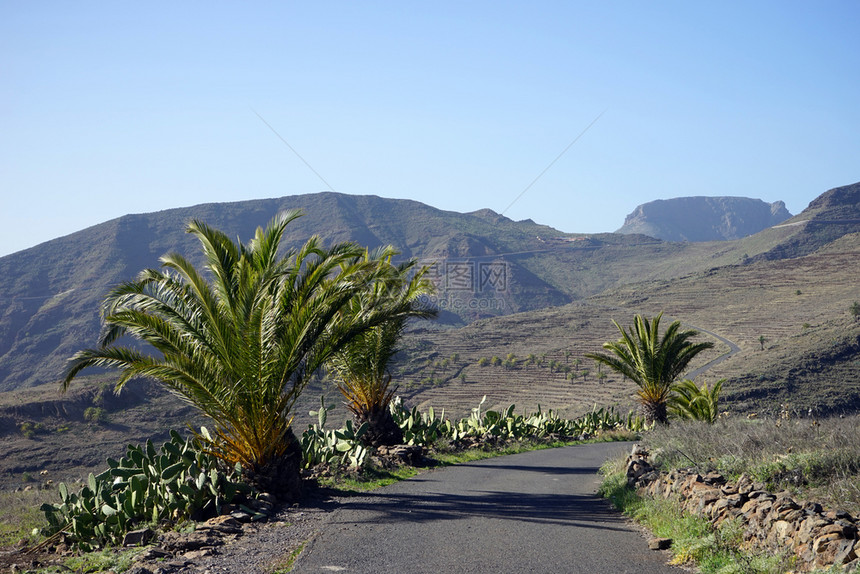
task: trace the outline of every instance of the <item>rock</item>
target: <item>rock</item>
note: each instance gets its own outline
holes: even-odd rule
[[[844,565],[858,558],[857,552],[859,551],[860,541],[854,540],[844,540],[839,545],[834,556],[833,564],[838,565]]]
[[[805,514],[821,514],[823,511],[821,504],[813,502],[805,502],[802,508]]]
[[[649,549],[654,550],[666,550],[670,548],[672,544],[672,539],[666,538],[654,538],[649,541]]]
[[[412,465],[417,465],[422,463],[424,451],[422,446],[418,445],[404,445],[382,446],[377,447],[377,455],[386,458],[393,459],[401,463]]]
[[[228,516],[240,522],[244,523],[251,522],[253,516],[244,511],[240,510],[235,510],[231,512]]]
[[[152,538],[154,534],[150,528],[141,529],[127,532],[123,539],[122,546],[126,547],[143,546],[147,544]]]
[[[278,504],[278,499],[274,495],[269,493],[264,492],[258,494],[257,497],[260,500],[267,502],[273,506],[273,507]]]
[[[841,533],[830,533],[817,537],[815,540],[812,547],[812,552],[816,555],[823,554],[831,550],[835,550],[835,542],[843,539]]]
[[[795,528],[793,523],[788,521],[780,520],[775,523],[773,529],[780,541],[784,541],[794,534]]]
[[[190,560],[195,560],[200,558],[214,555],[216,553],[214,549],[215,548],[205,547],[198,550],[191,551],[184,554],[184,558]]]
[[[134,557],[131,561],[136,562],[150,562],[167,558],[172,558],[173,554],[159,547],[150,547]]]
[[[242,523],[231,516],[226,516],[222,515],[211,519],[202,524],[198,529],[203,528],[208,528],[224,534],[238,534],[242,532]]]
[[[168,532],[162,535],[160,542],[162,547],[175,553],[183,553],[207,547],[214,547],[223,544],[222,536],[212,529],[207,528],[188,533]]]
[[[273,511],[274,505],[266,501],[257,499],[249,499],[245,504],[245,506],[256,512],[260,513],[269,514]]]
[[[649,452],[643,447],[637,443],[633,445],[630,456],[635,457],[637,456],[646,458],[649,456]]]
[[[707,484],[714,485],[723,485],[727,482],[725,478],[718,472],[710,472],[703,477],[703,481]]]

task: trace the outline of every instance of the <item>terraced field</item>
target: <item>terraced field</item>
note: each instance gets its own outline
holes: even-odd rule
[[[394,380],[401,385],[401,394],[408,402],[421,408],[432,405],[456,416],[466,414],[486,395],[488,408],[502,408],[515,403],[519,412],[532,411],[539,405],[573,417],[582,414],[594,407],[617,405],[624,411],[634,407],[634,385],[611,372],[604,372],[602,380],[593,361],[584,358],[586,353],[600,351],[603,342],[618,339],[618,331],[612,323],[613,317],[623,325],[628,324],[634,313],[621,308],[579,303],[557,308],[483,321],[457,330],[412,332],[407,338],[406,347],[411,360],[394,371]],[[698,357],[691,369],[701,366],[728,351],[727,346],[702,333],[701,340],[714,340],[718,347]],[[503,360],[511,353],[520,361],[516,367],[507,369],[502,366],[480,366],[479,361],[496,357]],[[573,380],[568,380],[564,368],[580,374]],[[526,365],[528,355],[534,355],[535,363]],[[551,372],[550,365],[554,361],[560,366]],[[583,370],[589,371],[585,378],[581,374]],[[434,378],[433,385],[425,382]]]
[[[737,344],[741,351],[708,370],[701,380],[727,379],[723,393],[732,409],[740,411],[780,409],[787,400],[798,413],[813,408],[825,413],[860,405],[860,324],[849,315],[850,303],[860,299],[860,233],[842,238],[835,248],[794,260],[766,261],[714,269],[671,280],[637,283],[562,307],[481,321],[457,330],[440,331],[426,329],[411,333],[407,341],[410,360],[400,365],[394,377],[402,386],[402,394],[414,404],[448,408],[453,414],[464,414],[485,395],[493,408],[514,403],[524,411],[540,405],[574,415],[587,411],[593,404],[630,406],[633,387],[611,375],[599,382],[592,361],[583,360],[579,369],[590,369],[589,377],[572,383],[546,366],[552,359],[566,365],[588,352],[599,351],[602,342],[618,338],[612,318],[627,326],[636,312],[652,316],[664,311],[664,322],[680,319],[684,326],[710,331]],[[505,357],[511,352],[518,358],[546,354],[544,366],[521,366],[512,370],[476,364],[482,358]],[[716,341],[715,349],[702,356],[693,369],[729,351],[726,345],[703,333],[702,338]],[[451,365],[441,367],[447,357]]]

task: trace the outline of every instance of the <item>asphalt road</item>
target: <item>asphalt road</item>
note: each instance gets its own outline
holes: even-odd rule
[[[321,532],[310,542],[294,565],[293,573],[341,572],[374,574],[389,573],[547,573],[678,574],[685,571],[666,565],[668,554],[649,550],[644,534],[595,494],[600,481],[597,468],[611,455],[630,450],[630,443],[604,443],[530,452],[434,470],[347,501],[331,514]]]

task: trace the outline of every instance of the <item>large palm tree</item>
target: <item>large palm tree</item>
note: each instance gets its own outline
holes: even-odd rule
[[[622,337],[617,341],[604,343],[602,347],[612,354],[596,353],[585,355],[610,368],[635,382],[639,388],[637,396],[641,404],[646,421],[651,422],[667,423],[667,402],[672,390],[672,383],[686,368],[692,359],[701,352],[714,346],[712,342],[692,343],[691,339],[699,334],[694,330],[680,331],[680,321],[673,322],[661,337],[659,333],[660,314],[650,320],[639,315],[635,315],[633,327],[626,330],[613,320]]]
[[[357,426],[367,422],[369,427],[362,437],[364,443],[371,446],[399,444],[403,442],[402,431],[392,418],[389,406],[397,387],[391,387],[391,376],[387,367],[398,350],[398,345],[409,317],[401,315],[390,319],[358,335],[333,356],[329,362],[329,369],[336,378],[336,385],[345,398],[347,407],[352,413]],[[396,266],[390,264],[395,252],[388,250],[366,255],[366,259],[380,261],[392,272],[386,281],[378,281],[372,289],[361,292],[353,298],[345,312],[359,314],[377,305],[379,300],[393,300],[410,307],[413,316],[428,318],[436,315],[436,310],[424,303],[423,297],[433,292],[433,286],[425,277],[426,267],[415,271],[415,259]]]
[[[146,269],[136,279],[113,288],[102,305],[103,328],[97,348],[79,351],[72,358],[63,385],[65,389],[79,372],[90,367],[108,367],[123,370],[115,388],[118,392],[132,377],[154,378],[213,421],[213,427],[200,437],[214,453],[230,464],[241,463],[247,478],[260,488],[288,499],[298,495],[301,450],[291,427],[293,405],[314,372],[356,336],[388,320],[412,314],[413,310],[402,302],[381,298],[358,314],[343,312],[355,297],[391,275],[383,261],[364,259],[364,249],[350,242],[326,247],[314,236],[299,249],[279,250],[286,226],[301,214],[290,210],[275,217],[265,229],[259,228],[249,244],[235,243],[223,233],[195,220],[186,229],[200,240],[207,274],[200,271],[178,253],[161,257],[162,270]],[[152,354],[117,344],[122,335],[129,335],[151,346],[157,352]]]

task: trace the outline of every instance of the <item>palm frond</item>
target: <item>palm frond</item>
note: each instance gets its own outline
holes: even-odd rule
[[[609,367],[638,385],[637,397],[643,405],[649,406],[649,412],[664,413],[666,403],[672,393],[672,384],[679,375],[684,372],[693,358],[703,351],[713,347],[713,342],[694,343],[690,340],[699,334],[696,330],[681,331],[680,321],[673,321],[661,337],[659,328],[662,312],[651,320],[640,315],[634,317],[633,326],[626,329],[613,320],[622,337],[617,341],[604,343],[602,347],[610,353],[590,353],[585,356]]]

